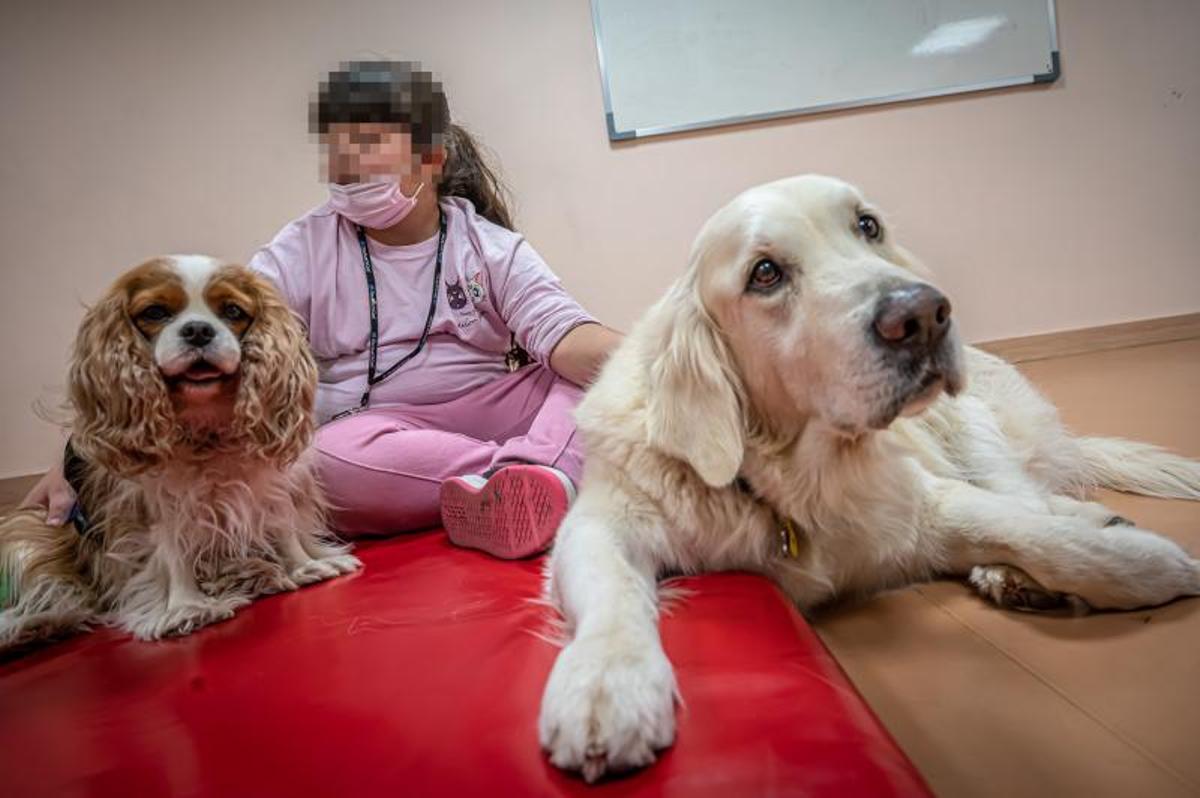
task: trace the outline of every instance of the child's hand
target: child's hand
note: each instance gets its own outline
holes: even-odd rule
[[[60,456],[59,461],[49,470],[19,504],[19,508],[26,509],[47,508],[46,523],[55,526],[61,526],[67,522],[76,501],[75,492],[65,478]]]

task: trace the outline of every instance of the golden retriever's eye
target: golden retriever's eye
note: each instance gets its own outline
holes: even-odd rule
[[[225,304],[221,310],[221,316],[226,320],[232,322],[239,322],[248,318],[248,314],[239,306],[231,302]]]
[[[137,319],[141,321],[156,323],[164,321],[170,318],[171,314],[167,308],[160,304],[152,304],[144,309],[138,314]]]
[[[750,290],[763,292],[772,290],[782,283],[784,277],[782,269],[770,259],[761,259],[754,264],[747,287]]]
[[[861,213],[857,219],[857,226],[860,232],[870,241],[879,241],[882,235],[882,228],[877,218],[869,213]]]

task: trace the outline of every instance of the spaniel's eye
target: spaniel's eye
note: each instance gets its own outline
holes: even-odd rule
[[[777,264],[768,259],[761,259],[753,267],[747,287],[752,290],[761,291],[768,291],[779,285],[783,279],[783,272]]]
[[[861,213],[857,219],[857,226],[860,232],[870,241],[877,241],[881,238],[882,230],[880,223],[876,217],[867,213]]]
[[[144,321],[158,323],[166,320],[172,315],[165,306],[158,304],[153,304],[142,310],[138,315],[138,319]]]
[[[221,316],[226,320],[233,322],[239,322],[248,318],[248,314],[241,308],[237,305],[232,303],[226,303],[221,310]]]

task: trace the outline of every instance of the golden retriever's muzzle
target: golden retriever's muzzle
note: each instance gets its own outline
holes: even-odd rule
[[[882,429],[907,409],[923,409],[942,389],[954,396],[962,387],[959,346],[952,327],[951,306],[947,296],[928,284],[912,282],[891,288],[878,301],[871,329],[871,335],[886,367],[892,372],[891,389],[883,400],[871,426]]]

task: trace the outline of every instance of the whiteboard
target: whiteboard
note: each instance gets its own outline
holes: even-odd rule
[[[591,0],[609,139],[621,140],[727,124],[1055,80],[1059,72],[1054,0]]]

